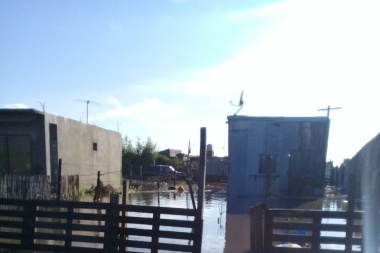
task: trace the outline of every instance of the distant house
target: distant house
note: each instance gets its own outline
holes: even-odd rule
[[[212,180],[227,180],[228,173],[229,169],[229,161],[228,157],[218,157],[212,156],[214,157],[207,157],[206,166],[206,179],[211,181]]]
[[[259,117],[237,116],[228,116],[228,133],[230,169],[228,179],[228,197],[254,197],[261,202],[267,190],[273,196],[279,197],[298,196],[309,196],[322,193],[325,175],[326,154],[329,128],[329,119],[325,117]]]
[[[178,156],[184,155],[181,152],[181,150],[175,149],[167,149],[165,150],[159,151],[159,154],[163,155],[169,158],[178,158]]]
[[[53,187],[57,181],[58,173],[58,161],[62,158],[62,175],[79,175],[79,183],[80,187],[88,187],[96,184],[98,171],[100,171],[102,183],[118,187],[121,183],[121,153],[122,139],[119,133],[77,121],[46,113],[41,112],[33,109],[0,109],[0,176],[6,174],[33,175],[50,175]]]

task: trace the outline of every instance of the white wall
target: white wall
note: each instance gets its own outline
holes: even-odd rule
[[[122,149],[122,138],[120,133],[104,129],[91,125],[77,121],[53,115],[45,114],[45,128],[48,132],[49,123],[57,124],[58,134],[58,158],[62,160],[62,175],[79,175],[80,187],[88,188],[93,185],[96,186],[97,174],[99,170],[101,174],[100,178],[104,185],[109,184],[116,188],[120,188],[122,177],[121,171]],[[93,151],[93,143],[97,143],[97,150]],[[49,139],[46,140],[47,146],[47,151],[49,148]],[[50,156],[47,160],[48,164],[50,161]]]

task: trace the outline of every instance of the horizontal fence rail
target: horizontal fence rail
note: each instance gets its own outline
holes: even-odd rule
[[[364,212],[360,211],[351,212],[341,211],[306,210],[288,209],[266,209],[264,204],[260,204],[251,208],[251,248],[254,253],[262,253],[266,252],[279,253],[295,253],[299,252],[310,253],[314,253],[363,252],[363,218]],[[379,240],[378,236],[374,237]]]
[[[197,210],[189,209],[143,206],[113,204],[115,203],[104,203],[40,200],[28,200],[0,199],[0,248],[33,250],[57,252],[140,252],[144,249],[148,249],[152,252],[158,252],[164,249],[172,252],[201,252],[202,221],[197,216]]]

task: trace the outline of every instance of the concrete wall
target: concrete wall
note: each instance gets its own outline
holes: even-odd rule
[[[80,182],[80,187],[89,187],[96,184],[98,170],[101,174],[100,178],[104,185],[110,184],[116,188],[120,187],[122,178],[121,174],[122,146],[122,138],[120,133],[104,129],[91,125],[73,120],[49,114],[45,114],[45,128],[49,130],[49,124],[56,124],[58,132],[58,158],[62,160],[62,175],[79,175]],[[46,159],[49,161],[52,154],[48,154]],[[97,146],[97,150],[92,149],[95,142]],[[55,171],[52,169],[52,176],[56,175]],[[47,138],[46,142],[48,146],[49,139]]]

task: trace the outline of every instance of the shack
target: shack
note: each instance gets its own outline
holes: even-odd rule
[[[254,204],[265,201],[265,197],[269,195],[276,198],[295,197],[311,197],[323,194],[329,126],[329,119],[325,117],[254,117],[233,115],[228,117],[228,146],[230,166],[228,177],[228,199],[227,212],[246,212]]]

